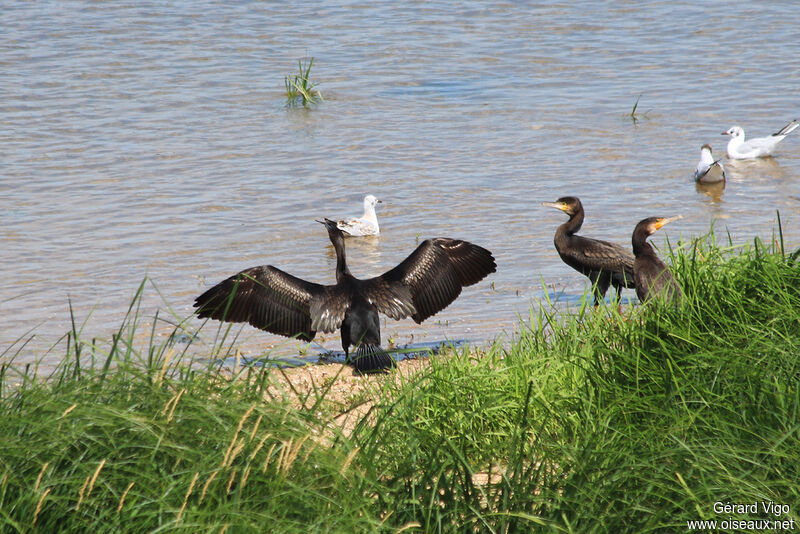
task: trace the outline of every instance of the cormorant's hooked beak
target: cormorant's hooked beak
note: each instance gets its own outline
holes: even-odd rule
[[[563,203],[557,202],[542,202],[541,205],[543,206],[555,208],[562,211],[567,211],[568,209],[567,205]]]
[[[656,231],[669,223],[682,218],[682,215],[672,217],[668,218],[661,218],[657,221],[654,224]]]

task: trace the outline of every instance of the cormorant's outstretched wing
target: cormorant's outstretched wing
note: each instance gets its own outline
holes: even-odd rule
[[[378,277],[365,281],[365,296],[384,314],[397,319],[410,315],[418,324],[443,309],[458,297],[463,287],[474,284],[496,270],[496,264],[492,255],[488,250],[465,241],[443,238],[424,240],[415,251],[396,267]]]
[[[406,317],[414,315],[417,311],[414,305],[414,299],[410,288],[403,284],[396,281],[385,280],[384,276],[379,276],[371,279],[363,280],[364,298],[378,309],[382,313],[396,320],[402,319]]]
[[[308,340],[313,338],[317,330],[332,331],[341,324],[346,308],[341,305],[342,298],[335,298],[338,294],[331,287],[309,282],[293,276],[272,266],[260,266],[245,270],[223,281],[196,298],[194,305],[198,309],[196,313],[202,318],[206,317],[231,322],[247,322],[253,326],[280,335]]]

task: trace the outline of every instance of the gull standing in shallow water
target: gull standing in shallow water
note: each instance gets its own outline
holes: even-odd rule
[[[636,226],[632,235],[632,246],[635,257],[634,268],[634,273],[637,295],[642,303],[658,296],[669,301],[679,301],[682,296],[681,290],[665,263],[657,256],[651,244],[646,241],[648,237],[666,224],[683,217],[679,216],[664,218],[652,217],[641,220]]]
[[[701,156],[694,173],[694,177],[697,182],[704,183],[711,183],[726,182],[726,177],[722,163],[718,160],[713,159],[711,146],[705,143],[701,148]]]
[[[727,152],[730,159],[753,159],[770,155],[779,142],[780,142],[800,125],[797,120],[793,120],[779,131],[768,137],[755,138],[745,141],[745,132],[740,126],[734,126],[721,134],[732,136],[727,146]]]
[[[379,312],[397,320],[410,316],[415,322],[420,323],[445,308],[459,296],[463,287],[475,284],[497,269],[491,251],[465,241],[446,238],[426,239],[400,264],[380,276],[368,279],[359,279],[351,275],[346,263],[344,236],[334,220],[325,219],[324,224],[337,255],[336,285],[323,285],[305,281],[269,265],[250,268],[228,278],[197,297],[194,304],[198,316],[231,322],[247,322],[253,326],[277,334],[309,341],[314,338],[317,331],[330,332],[340,329],[342,345],[348,362],[360,373],[377,372],[394,366],[394,360],[381,347]],[[356,347],[354,357],[348,352],[351,345]]]
[[[339,229],[351,236],[375,236],[379,235],[380,231],[375,210],[376,205],[383,202],[372,195],[367,195],[364,199],[364,215],[360,218],[352,218],[339,220],[336,224]]]

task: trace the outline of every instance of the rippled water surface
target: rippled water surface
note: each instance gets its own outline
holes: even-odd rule
[[[724,193],[697,190],[690,176],[706,141],[722,157],[727,139],[719,133],[737,123],[750,135],[768,135],[799,115],[797,83],[800,12],[777,0],[731,8],[728,2],[505,3],[490,8],[479,2],[452,3],[244,4],[234,6],[200,3],[6,3],[0,15],[0,243],[0,351],[23,362],[38,358],[70,328],[69,301],[85,338],[107,338],[119,326],[141,281],[148,277],[139,313],[147,327],[156,313],[172,322],[189,316],[194,295],[238,270],[268,263],[315,282],[331,283],[335,259],[326,234],[314,218],[360,215],[363,194],[382,197],[380,239],[348,240],[350,267],[357,276],[377,275],[399,262],[425,237],[446,236],[471,240],[493,250],[500,269],[427,323],[387,322],[382,335],[399,343],[453,339],[484,341],[510,334],[546,294],[558,295],[562,302],[579,302],[586,280],[560,261],[551,240],[564,215],[539,204],[567,194],[581,196],[588,214],[582,233],[628,244],[634,223],[648,215],[685,216],[664,230],[672,240],[704,234],[713,219],[739,243],[771,235],[780,209],[787,246],[800,246],[800,133],[787,137],[771,160],[726,163],[730,180]],[[284,76],[296,71],[298,58],[310,57],[325,102],[312,109],[286,107]],[[239,334],[242,354],[257,355],[278,344],[276,352],[313,355],[320,349],[247,328]],[[339,348],[338,334],[317,339],[325,348]],[[199,340],[210,342],[216,329],[205,327]],[[638,123],[628,116],[639,94]],[[158,321],[157,335],[169,331],[169,323]],[[57,360],[63,349],[44,357]]]

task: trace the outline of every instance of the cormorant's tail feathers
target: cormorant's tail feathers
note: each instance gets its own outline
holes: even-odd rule
[[[351,362],[356,372],[360,374],[365,374],[383,372],[395,366],[395,360],[385,351],[379,345],[365,344],[361,344],[356,351],[354,356],[351,356]]]

